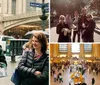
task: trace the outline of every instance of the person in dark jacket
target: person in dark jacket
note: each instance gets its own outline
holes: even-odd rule
[[[82,40],[83,38],[83,31],[84,31],[87,20],[86,17],[86,9],[84,8],[82,8],[80,18],[79,16],[78,23],[78,28],[79,38],[81,34],[81,36]],[[79,41],[80,41],[80,40],[79,39]]]
[[[95,79],[93,77],[92,79],[92,85],[96,84],[95,83]]]
[[[46,53],[47,47],[47,41],[46,37],[43,33],[37,32],[39,33],[34,33],[30,41],[28,49],[29,47],[29,50],[28,50],[23,53],[21,61],[19,62],[18,69],[19,74],[21,79],[20,80],[20,85],[49,85],[49,67],[48,54]]]
[[[71,35],[70,34],[71,32],[68,26],[69,25],[65,23],[65,16],[64,15],[60,15],[59,19],[59,23],[57,25],[56,29],[56,33],[59,34],[58,41],[59,42],[71,42]]]
[[[94,20],[93,20],[91,15],[89,14],[88,13],[87,18],[86,27],[85,27],[83,35],[83,42],[94,42],[94,30],[96,25]]]
[[[3,63],[7,66],[7,62],[2,49],[2,46],[0,44],[0,62]]]
[[[74,13],[73,26],[74,26],[73,33],[73,42],[75,42],[76,34],[77,36],[77,42],[80,42],[80,33],[78,31],[78,25],[79,15],[77,9]]]

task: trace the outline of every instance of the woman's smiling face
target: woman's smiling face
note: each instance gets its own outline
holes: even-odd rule
[[[41,49],[41,44],[37,38],[33,36],[32,41],[32,42],[34,49]]]

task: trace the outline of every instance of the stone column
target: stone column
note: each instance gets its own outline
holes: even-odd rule
[[[23,5],[22,0],[16,0],[16,14],[22,14],[23,9],[22,8]]]
[[[4,34],[3,33],[3,29],[2,20],[3,14],[2,16],[2,12],[3,8],[2,10],[3,6],[2,1],[4,0],[0,0],[0,35]]]
[[[8,14],[11,14],[12,12],[12,0],[8,0]]]
[[[2,0],[0,0],[0,15],[2,12]]]
[[[3,21],[3,16],[1,12],[0,17],[0,35],[4,34],[3,33],[3,24],[2,19]]]
[[[23,13],[26,13],[26,0],[21,1],[23,2]]]
[[[4,23],[0,22],[0,35],[4,34],[3,33],[3,24]]]
[[[8,3],[7,5],[7,0],[2,0],[2,12],[3,14],[7,14],[7,10],[8,6],[7,7]]]

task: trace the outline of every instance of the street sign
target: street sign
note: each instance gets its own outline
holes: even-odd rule
[[[42,8],[42,5],[45,5],[45,10],[47,14],[49,11],[49,3],[43,3],[45,4],[39,3],[30,2],[30,6],[33,7],[37,7]]]
[[[42,4],[40,3],[36,3],[30,2],[30,6],[34,7],[38,7],[41,8],[42,6]]]
[[[45,3],[45,7],[49,7],[49,3]]]
[[[45,9],[47,14],[49,12],[49,8],[47,7]]]
[[[30,6],[35,7],[43,8],[42,7],[42,3],[38,3],[30,2]],[[49,7],[49,3],[44,3],[45,5],[45,7]]]

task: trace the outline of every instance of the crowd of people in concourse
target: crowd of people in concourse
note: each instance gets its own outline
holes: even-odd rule
[[[97,76],[99,76],[100,74],[100,64],[96,63],[87,63],[89,62],[85,63],[81,63],[76,65],[74,64],[72,64],[69,62],[65,63],[52,63],[51,66],[51,76],[54,80],[54,83],[61,83],[65,82],[64,79],[65,81],[64,77],[65,79],[64,75],[65,75],[67,71],[69,75],[70,75],[68,79],[70,80],[67,80],[69,85],[87,85],[86,79],[87,81],[88,79],[86,78],[90,75],[93,75],[91,79],[91,85],[94,85],[96,81],[94,77]]]

